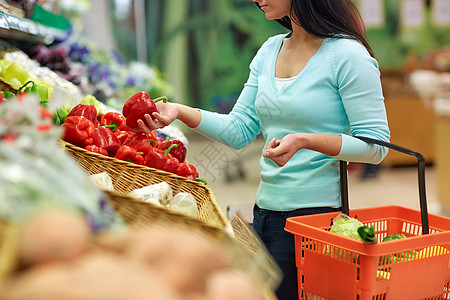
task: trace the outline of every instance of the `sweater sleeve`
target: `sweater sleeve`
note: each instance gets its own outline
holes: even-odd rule
[[[350,134],[342,134],[342,144],[340,153],[333,158],[347,161],[377,164],[381,162],[388,153],[388,149],[384,147],[376,145],[368,144],[354,137],[362,136],[389,142],[390,137],[380,77],[380,73],[377,62],[360,43],[353,40],[344,39],[340,39],[338,44],[336,44],[335,51],[334,63],[336,83],[349,121],[350,129]]]
[[[260,131],[260,126],[259,119],[256,113],[255,106],[255,100],[258,89],[258,71],[260,58],[262,54],[260,49],[250,64],[250,74],[246,83],[230,113],[226,114],[221,114],[200,109],[201,115],[201,122],[194,130],[210,138],[220,142],[235,149],[241,149],[254,140]]]

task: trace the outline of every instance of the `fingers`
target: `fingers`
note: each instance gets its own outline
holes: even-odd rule
[[[144,115],[145,121],[141,119],[137,120],[137,124],[140,130],[144,132],[144,133],[148,133],[152,131],[153,130],[164,127],[165,125],[160,122],[159,119],[154,119],[148,114],[146,114]],[[160,118],[164,119],[163,117],[158,114],[160,117]]]
[[[146,126],[143,120],[139,119],[137,121],[138,128],[139,126],[140,131],[142,131],[147,134],[148,133],[152,130]]]
[[[268,143],[268,144],[266,148],[268,149],[272,149],[278,147],[280,145],[281,141],[282,140],[278,140],[274,138]]]
[[[287,147],[280,147],[281,143],[281,140],[278,140],[274,138],[270,140],[267,146],[263,152],[263,156],[272,160],[273,161],[280,167],[284,166],[290,158],[289,149],[284,149]]]
[[[267,146],[264,151],[263,154],[264,157],[268,157],[269,158],[275,155],[277,155],[275,149],[280,145],[281,141],[282,140],[276,140],[274,137],[267,145]]]
[[[160,128],[168,125],[172,122],[171,121],[169,117],[161,115],[160,113],[154,112],[152,115],[154,119],[152,120],[156,121],[154,122],[160,125]]]

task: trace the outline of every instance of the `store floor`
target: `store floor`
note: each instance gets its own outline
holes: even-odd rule
[[[233,150],[219,143],[210,140],[196,133],[188,134],[189,142],[187,160],[197,166],[200,177],[204,178],[213,192],[219,206],[229,215],[237,212],[244,221],[251,221],[252,217],[251,209],[258,186],[260,166],[259,168],[259,159],[263,144],[262,139],[257,139],[245,148],[239,151]],[[351,209],[389,205],[398,205],[419,210],[419,205],[417,167],[386,167],[382,166],[376,177],[361,179],[357,171],[350,170],[349,181],[349,200]],[[428,208],[429,213],[441,215],[445,215],[442,211],[437,195],[434,167],[430,166],[426,168],[426,189]]]

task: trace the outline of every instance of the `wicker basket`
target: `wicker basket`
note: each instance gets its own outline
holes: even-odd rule
[[[105,191],[111,204],[112,204],[117,214],[119,214],[127,225],[136,228],[144,227],[150,224],[159,223],[168,224],[170,227],[176,224],[189,226],[189,228],[198,230],[216,239],[222,239],[222,235],[226,232],[219,227],[210,225],[200,220],[194,218],[186,217],[186,215],[161,207],[156,206],[152,204],[137,200],[131,197],[115,192]]]
[[[61,140],[60,141],[61,146],[90,174],[106,172],[111,176],[116,192],[106,192],[110,201],[117,212],[129,226],[138,227],[157,222],[164,222],[174,225],[186,225],[193,230],[199,230],[213,237],[229,254],[233,267],[245,272],[258,282],[267,293],[267,299],[275,299],[272,292],[278,286],[281,276],[281,272],[263,244],[250,229],[237,218],[230,221],[226,219],[217,205],[212,191],[204,184],[167,172],[131,163],[91,152]],[[145,202],[137,200],[126,195],[134,189],[157,183],[165,181],[172,187],[174,193],[183,192],[191,192],[196,199],[199,211],[199,218],[197,219]]]
[[[10,92],[14,94],[18,93],[17,92],[17,88],[16,90],[12,85],[7,82],[2,78],[0,76],[0,91],[5,92]]]
[[[212,192],[205,184],[191,180],[182,177],[175,174],[139,165],[98,154],[73,145],[60,139],[60,145],[76,160],[78,164],[90,174],[97,174],[103,172],[107,172],[111,177],[115,190],[123,196],[109,194],[112,202],[119,214],[123,217],[125,221],[130,223],[137,222],[138,219],[144,220],[151,220],[157,218],[166,218],[181,221],[187,224],[191,224],[196,227],[203,223],[209,230],[211,226],[220,229],[225,229],[229,223],[216,203],[215,198]],[[185,192],[191,193],[197,201],[198,211],[198,219],[159,208],[146,202],[138,201],[131,201],[130,197],[124,196],[133,190],[165,181],[172,187],[174,193]]]
[[[5,279],[13,273],[17,269],[18,265],[18,250],[19,246],[17,237],[20,229],[16,226],[11,224],[0,218],[0,286],[2,285]]]

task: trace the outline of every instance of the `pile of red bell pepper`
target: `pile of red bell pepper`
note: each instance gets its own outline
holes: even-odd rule
[[[153,102],[149,104],[144,102],[152,101],[147,93],[141,92],[134,95],[125,103],[122,113],[113,112],[97,115],[97,111],[94,105],[79,104],[72,108],[61,125],[64,129],[63,140],[70,143],[96,153],[137,164],[169,172],[197,181],[199,175],[195,167],[185,161],[187,150],[182,141],[168,138],[164,140],[158,136],[157,132],[153,131],[147,134],[137,128],[136,121],[140,119],[144,120],[144,115],[147,111],[151,113],[157,110]]]

